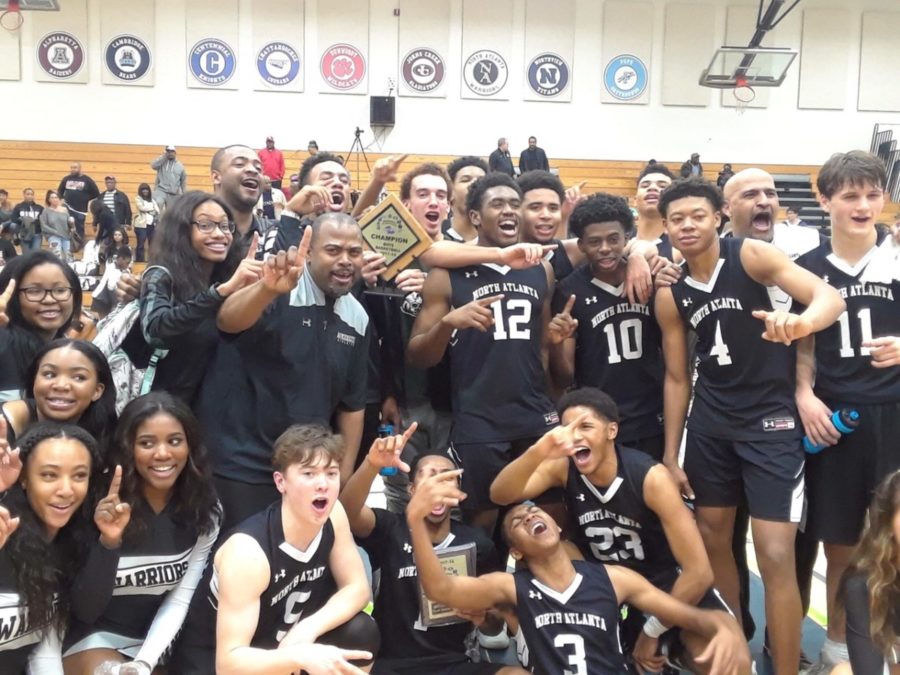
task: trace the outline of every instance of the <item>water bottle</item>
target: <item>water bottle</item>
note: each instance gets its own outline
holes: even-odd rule
[[[857,410],[849,408],[843,408],[834,412],[830,418],[832,423],[839,433],[843,435],[849,434],[855,431],[859,425],[860,421],[860,415]],[[806,435],[803,439],[803,446],[805,451],[809,454],[815,454],[820,452],[827,446],[814,444]]]
[[[377,430],[378,436],[380,438],[385,438],[394,435],[394,427],[391,423],[380,424]],[[395,467],[382,467],[378,473],[382,476],[393,476],[398,473],[398,469]]]

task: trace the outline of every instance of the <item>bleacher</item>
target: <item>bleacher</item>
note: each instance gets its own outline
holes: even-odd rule
[[[56,189],[61,178],[67,174],[70,162],[80,160],[83,172],[93,177],[102,191],[105,175],[116,175],[119,188],[133,200],[140,182],[153,184],[155,173],[148,164],[162,153],[162,146],[119,144],[0,140],[0,187],[7,189],[13,202],[18,201],[25,186],[35,188],[37,200],[42,202],[46,189]],[[585,190],[589,192],[604,191],[630,198],[634,195],[637,176],[647,162],[634,160],[594,160],[553,158],[550,163],[566,186],[586,181]],[[815,204],[814,186],[819,166],[810,165],[762,164],[733,164],[734,172],[756,165],[774,175],[783,190],[781,202],[782,209],[789,203],[802,204],[801,217],[808,221],[823,222]],[[186,167],[189,188],[211,190],[210,161],[216,148],[178,146],[178,157]],[[344,156],[348,167],[354,175],[353,185],[360,190],[368,177],[364,160],[355,154],[349,156],[346,148],[325,148]],[[400,167],[400,174],[420,163],[430,161],[446,166],[455,156],[441,155],[410,154]],[[289,175],[297,172],[301,163],[308,156],[305,147],[301,149],[283,149]],[[722,164],[706,162],[705,177],[714,182]],[[883,221],[891,223],[900,210],[900,204],[889,203]],[[684,159],[659,160],[676,173]],[[385,154],[367,153],[370,167]],[[388,189],[397,190],[399,186],[393,183]]]

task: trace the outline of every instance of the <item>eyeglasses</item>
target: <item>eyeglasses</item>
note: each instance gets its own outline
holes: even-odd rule
[[[213,232],[217,228],[225,234],[233,234],[236,228],[235,223],[231,221],[225,221],[219,222],[208,220],[201,221],[191,221],[192,225],[196,226],[201,233],[208,234]]]
[[[56,287],[49,289],[35,286],[22,288],[18,291],[23,294],[28,301],[36,303],[42,302],[49,294],[55,300],[60,302],[68,300],[72,297],[73,289],[70,287]]]

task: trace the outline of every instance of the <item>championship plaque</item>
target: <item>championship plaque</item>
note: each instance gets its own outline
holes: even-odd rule
[[[395,195],[391,194],[365,215],[359,222],[364,242],[372,250],[384,256],[386,269],[380,276],[386,280],[391,280],[402,270],[431,246],[432,240],[423,228]]]
[[[435,552],[443,568],[445,574],[452,576],[474,576],[475,571],[476,557],[475,542],[439,550]],[[427,598],[420,585],[420,612],[421,622],[425,627],[441,626],[464,622],[465,620],[456,615],[453,609],[443,604],[434,602]]]

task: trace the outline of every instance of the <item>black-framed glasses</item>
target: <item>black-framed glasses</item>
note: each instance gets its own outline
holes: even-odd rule
[[[50,289],[36,286],[20,288],[19,292],[23,294],[28,301],[36,303],[42,302],[49,294],[55,300],[60,302],[68,300],[72,297],[73,289],[70,287],[55,287]]]
[[[208,234],[213,232],[217,228],[225,234],[232,234],[235,232],[236,226],[233,221],[224,221],[218,222],[210,220],[204,220],[200,221],[191,221],[192,225],[196,226],[201,233]]]

